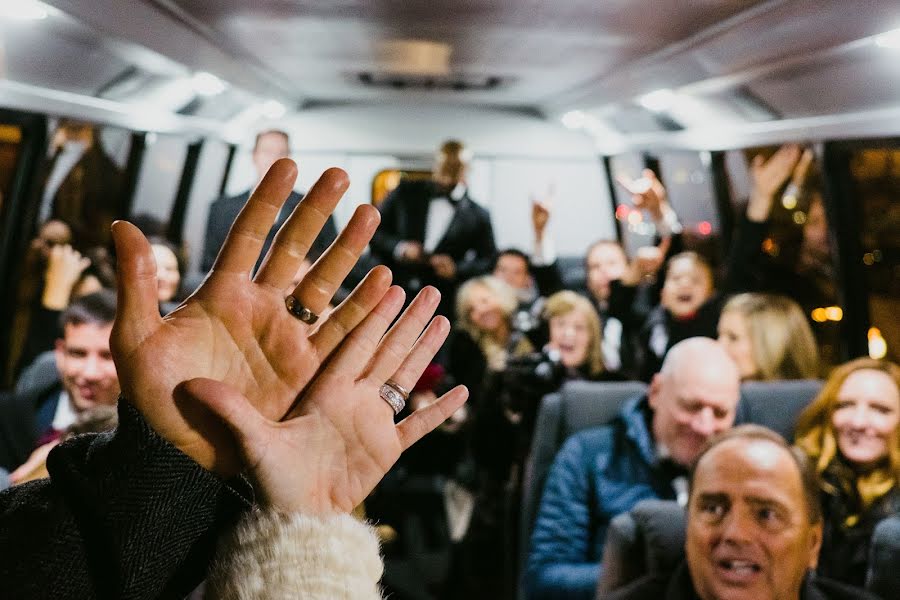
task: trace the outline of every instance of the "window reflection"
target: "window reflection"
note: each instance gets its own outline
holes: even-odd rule
[[[885,357],[895,362],[900,360],[900,322],[897,317],[900,312],[900,200],[900,148],[872,148],[852,151],[850,163],[851,176],[855,186],[853,199],[860,211],[861,233],[860,241],[863,253],[861,260],[869,293],[869,313],[871,325],[867,336],[870,355],[877,358]]]

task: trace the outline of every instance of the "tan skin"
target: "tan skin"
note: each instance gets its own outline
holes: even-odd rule
[[[767,440],[749,440],[736,438],[723,442],[703,456],[696,468],[689,506],[686,545],[687,559],[694,586],[701,600],[798,600],[801,584],[806,571],[816,567],[822,535],[822,523],[812,524],[806,507],[799,470],[787,450]]]
[[[154,429],[205,468],[228,477],[242,468],[234,438],[218,418],[183,394],[183,384],[194,379],[214,380],[241,394],[265,418],[278,422],[292,410],[299,396],[334,349],[381,302],[390,285],[390,270],[377,266],[325,320],[311,327],[290,315],[283,304],[286,290],[322,225],[350,184],[345,172],[335,168],[325,172],[277,234],[266,258],[254,279],[249,277],[268,231],[297,176],[296,164],[283,158],[273,165],[240,213],[206,281],[174,312],[162,319],[158,314],[156,269],[149,243],[135,226],[121,221],[113,225],[119,272],[119,310],[110,341],[123,393],[143,414]],[[318,313],[325,309],[334,292],[364,250],[379,221],[377,208],[361,205],[337,239],[305,275],[294,293],[303,305]],[[430,414],[444,413],[445,404],[437,403]]]

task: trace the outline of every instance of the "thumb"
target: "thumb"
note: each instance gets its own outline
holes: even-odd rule
[[[765,161],[762,155],[755,155],[752,160],[751,165],[752,169],[756,170],[762,167]]]
[[[229,385],[215,380],[203,378],[195,378],[184,383],[183,388],[187,395],[202,404],[219,417],[233,434],[241,447],[241,454],[247,467],[251,467],[257,462],[259,448],[265,444],[270,433],[267,420],[247,399],[244,395]]]
[[[117,274],[117,302],[116,329],[119,333],[115,338],[127,342],[129,347],[137,346],[159,325],[161,318],[159,313],[156,271],[156,264],[149,243],[137,227],[125,221],[116,221],[111,228],[116,252]]]

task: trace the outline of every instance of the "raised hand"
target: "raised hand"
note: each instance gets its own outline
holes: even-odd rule
[[[533,230],[536,241],[540,242],[543,238],[551,213],[549,202],[543,201],[536,198],[532,198],[531,205],[531,217]]]
[[[795,144],[784,144],[767,160],[758,154],[752,159],[750,171],[753,181],[753,188],[747,209],[747,216],[751,221],[762,222],[768,219],[776,195],[791,176],[801,157],[801,147]]]
[[[346,300],[314,327],[302,322],[286,310],[285,293],[319,230],[349,185],[346,173],[336,168],[324,173],[278,232],[264,262],[253,280],[250,275],[269,229],[296,179],[296,165],[286,158],[274,163],[238,216],[208,277],[196,292],[165,318],[158,316],[156,268],[150,246],[138,229],[126,222],[116,222],[112,229],[118,257],[119,307],[110,342],[124,397],[138,408],[156,431],[207,469],[229,476],[241,469],[234,440],[219,419],[194,402],[180,402],[182,383],[199,377],[219,380],[239,391],[267,418],[278,420],[288,413],[298,396],[334,348],[376,306],[390,285],[390,271],[384,267],[375,267]],[[314,313],[321,313],[366,246],[379,222],[379,213],[373,206],[361,205],[337,239],[304,276],[291,295]]]
[[[89,258],[83,256],[69,245],[57,245],[50,248],[45,276],[45,284],[42,299],[42,305],[47,309],[62,311],[68,306],[73,289],[84,271],[90,266],[91,262]]]
[[[631,180],[623,176],[617,177],[617,182],[632,195],[632,201],[637,209],[646,210],[656,223],[664,218],[665,211],[669,210],[666,190],[653,171],[645,168],[642,172],[642,178],[637,180]]]
[[[373,312],[348,336],[323,370],[315,377],[296,408],[281,422],[266,417],[240,392],[220,382],[202,378],[188,383],[185,390],[220,416],[234,433],[262,504],[284,513],[299,512],[310,516],[347,513],[362,502],[404,450],[439,425],[462,405],[469,393],[463,386],[456,387],[435,402],[419,409],[395,426],[393,409],[379,396],[379,389],[389,379],[411,390],[449,333],[449,321],[439,316],[421,333],[439,303],[439,293],[433,288],[424,289],[385,336],[384,332],[403,306],[404,294],[397,286],[388,291]]]

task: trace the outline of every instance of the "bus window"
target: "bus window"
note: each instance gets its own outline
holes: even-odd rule
[[[111,240],[109,228],[114,219],[124,217],[126,200],[123,193],[124,172],[123,167],[128,154],[130,138],[126,131],[69,119],[60,119],[50,131],[47,158],[40,167],[38,175],[37,219],[38,225],[54,218],[65,222],[72,228],[74,244],[82,248],[108,245]]]
[[[872,148],[852,151],[850,162],[850,170],[855,189],[853,199],[860,212],[862,261],[869,295],[869,306],[870,328],[867,335],[870,357],[883,358],[896,362],[900,359],[900,322],[897,317],[900,312],[900,201],[900,148]]]
[[[741,262],[741,284],[748,291],[761,291],[782,294],[795,300],[803,309],[810,321],[818,341],[823,372],[841,361],[841,324],[843,309],[838,299],[834,256],[824,204],[822,179],[817,162],[810,153],[810,160],[799,162],[804,166],[796,169],[774,196],[767,219],[760,223],[752,223],[745,217],[747,198],[736,198],[736,232],[732,242],[746,248],[743,252],[750,259]],[[778,147],[748,149],[743,152],[745,163],[737,171],[735,179],[749,178],[751,189],[753,179],[751,162],[757,154],[768,160]],[[725,163],[730,170],[735,162],[733,157]]]
[[[372,183],[371,202],[374,206],[379,206],[389,193],[395,189],[402,180],[428,180],[431,176],[431,171],[425,170],[412,170],[386,169],[377,173],[373,179]]]
[[[175,200],[190,141],[186,137],[149,133],[147,137],[147,141],[131,211],[132,216],[150,217],[167,227]]]
[[[721,264],[721,229],[711,177],[709,153],[691,152],[665,152],[658,156],[661,180],[665,184],[669,201],[683,227],[683,237],[685,249],[695,251],[707,258],[712,265]]]
[[[639,179],[645,166],[644,157],[637,153],[631,153],[612,156],[609,161],[610,177],[613,182],[614,198],[616,207],[615,216],[619,222],[622,235],[622,244],[629,256],[634,256],[639,247],[653,245],[655,234],[655,226],[641,211],[635,210],[629,192],[616,182],[620,177],[630,180]]]
[[[22,140],[22,130],[19,126],[0,123],[0,231],[6,223],[7,202],[11,195],[13,178],[15,174],[19,156],[20,145]]]

